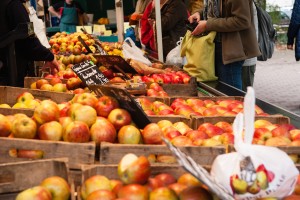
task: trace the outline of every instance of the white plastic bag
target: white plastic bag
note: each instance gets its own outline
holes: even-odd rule
[[[238,114],[234,122],[233,128],[235,136],[234,146],[236,151],[235,153],[221,155],[216,158],[212,166],[211,174],[219,184],[220,184],[238,200],[252,200],[264,197],[273,197],[282,198],[287,196],[292,193],[299,173],[293,162],[286,153],[277,148],[273,147],[258,145],[251,145],[254,132],[254,109],[255,101],[253,88],[249,87],[245,99],[244,106],[245,110],[244,111],[245,115],[242,114]],[[243,128],[245,131],[245,136],[243,139]]]
[[[130,37],[127,37],[124,41],[122,46],[123,48],[123,50],[122,50],[124,58],[129,59],[133,59],[141,62],[149,66],[153,65],[152,64],[150,60],[145,57],[143,51],[137,47]],[[130,45],[126,42],[129,41]]]
[[[33,22],[34,30],[35,33],[42,45],[46,47],[47,48],[51,48],[51,46],[50,46],[46,36],[46,31],[45,26],[43,21],[37,17],[36,12],[32,6],[31,6],[28,8],[30,13],[29,14],[30,21]]]
[[[167,55],[166,60],[166,64],[175,65],[181,67],[186,63],[186,59],[185,57],[181,57],[181,45],[183,38],[184,37],[180,37],[180,40],[176,42],[177,46],[170,51]]]

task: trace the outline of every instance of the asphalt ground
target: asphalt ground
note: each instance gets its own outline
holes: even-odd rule
[[[254,81],[254,86],[256,97],[262,100],[266,101],[300,116],[300,61],[296,62],[294,55],[294,51],[288,50],[283,46],[276,48],[272,57],[272,58],[266,61],[258,61],[257,63]]]

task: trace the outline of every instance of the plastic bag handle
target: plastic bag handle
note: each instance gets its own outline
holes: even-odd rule
[[[254,134],[254,127],[255,109],[255,93],[253,88],[251,87],[247,87],[247,92],[244,99],[244,127],[245,131],[244,142],[247,144],[252,144],[252,142]]]
[[[124,41],[124,42],[128,41],[129,41],[132,48],[135,48],[136,46],[132,39],[129,37],[127,37]],[[125,44],[126,43],[124,43],[124,44]]]

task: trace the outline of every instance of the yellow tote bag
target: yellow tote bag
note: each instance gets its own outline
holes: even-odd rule
[[[181,45],[181,56],[183,57],[185,56],[187,60],[187,64],[182,67],[190,76],[195,77],[199,81],[213,81],[218,79],[215,75],[215,46],[214,39],[216,35],[215,30],[206,35],[199,37],[192,36],[190,31],[187,31],[186,35],[185,35]]]

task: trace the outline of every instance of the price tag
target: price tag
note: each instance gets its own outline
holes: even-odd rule
[[[104,76],[104,75],[92,61],[86,61],[82,62],[73,66],[72,69],[77,75],[87,86],[97,84],[95,85],[99,84],[102,85],[108,83],[109,81],[109,79]]]
[[[138,72],[125,61],[121,56],[111,55],[96,55],[93,57],[97,58],[98,62],[100,62],[102,65],[111,66],[116,70],[121,72],[122,73],[128,73],[137,74]]]
[[[136,119],[135,122],[138,127],[138,128],[142,129],[151,122],[147,115],[145,113],[142,108],[130,94],[124,89],[111,86],[103,85],[92,85],[89,87],[96,95],[101,96],[111,96],[115,98],[119,101],[120,107],[128,111],[131,115],[133,120]]]

